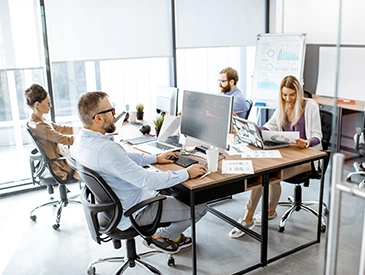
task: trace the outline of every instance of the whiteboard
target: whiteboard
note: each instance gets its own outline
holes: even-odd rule
[[[261,34],[257,35],[256,49],[255,64],[252,87],[252,100],[255,101],[265,102],[267,106],[277,106],[278,102],[279,91],[281,80],[288,75],[294,75],[302,84],[303,76],[303,72],[305,56],[305,39],[306,35],[301,33],[289,34],[282,33],[284,34]]]
[[[340,98],[351,99],[365,101],[364,90],[364,76],[365,47],[340,47],[340,58],[338,80],[338,86],[337,97]],[[335,97],[336,89],[336,79],[337,57],[337,47],[320,47],[319,58],[319,66],[318,79],[316,91],[316,94],[331,97]]]

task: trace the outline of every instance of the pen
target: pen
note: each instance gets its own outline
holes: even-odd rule
[[[200,179],[202,179],[211,173],[209,170],[208,172],[201,176]]]

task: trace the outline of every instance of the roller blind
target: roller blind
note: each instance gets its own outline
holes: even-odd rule
[[[170,20],[169,15],[169,0],[140,0],[136,1],[124,0],[64,0],[60,1],[54,0],[45,1],[47,25],[49,38],[50,56],[52,61],[98,60],[105,59],[132,58],[162,56],[171,56],[170,44],[171,38],[169,31]]]
[[[176,42],[178,48],[211,47],[242,46],[255,45],[257,34],[265,32],[265,0],[201,0],[197,1],[193,0],[176,0],[176,33],[177,37]]]
[[[339,5],[339,1],[325,0],[308,0],[304,1],[300,0],[292,0],[284,2],[284,32],[300,32],[307,33],[307,43],[314,44],[336,44],[338,40]],[[362,0],[348,0],[346,1],[342,1],[342,6],[341,13],[342,17],[341,28],[341,44],[352,44],[365,45],[365,18],[363,14],[365,7],[365,2]]]

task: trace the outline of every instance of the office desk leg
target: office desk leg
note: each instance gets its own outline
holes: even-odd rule
[[[193,272],[192,274],[196,275],[197,273],[197,266],[196,247],[196,233],[195,214],[195,199],[194,192],[192,191],[190,191],[190,200],[191,218],[191,229],[192,247],[192,262]]]
[[[319,243],[321,238],[322,228],[322,221],[323,203],[324,185],[324,173],[321,174],[320,185],[319,201],[318,212],[318,216],[317,235],[317,242]],[[322,168],[324,164],[324,159],[322,159],[321,162]],[[331,207],[330,204],[329,207]]]
[[[268,243],[268,213],[269,185],[269,178],[268,174],[265,173],[262,177],[262,207],[261,216],[262,214],[261,234],[262,238],[261,243],[261,263],[264,267],[265,266],[267,265]]]

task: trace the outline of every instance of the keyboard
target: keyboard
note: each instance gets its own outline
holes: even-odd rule
[[[288,143],[277,142],[266,140],[264,142],[265,147],[266,146],[273,146],[281,144],[286,144]]]
[[[176,160],[174,160],[174,163],[185,168],[190,166],[190,165],[198,163],[198,161],[194,159],[181,155],[180,154]]]

